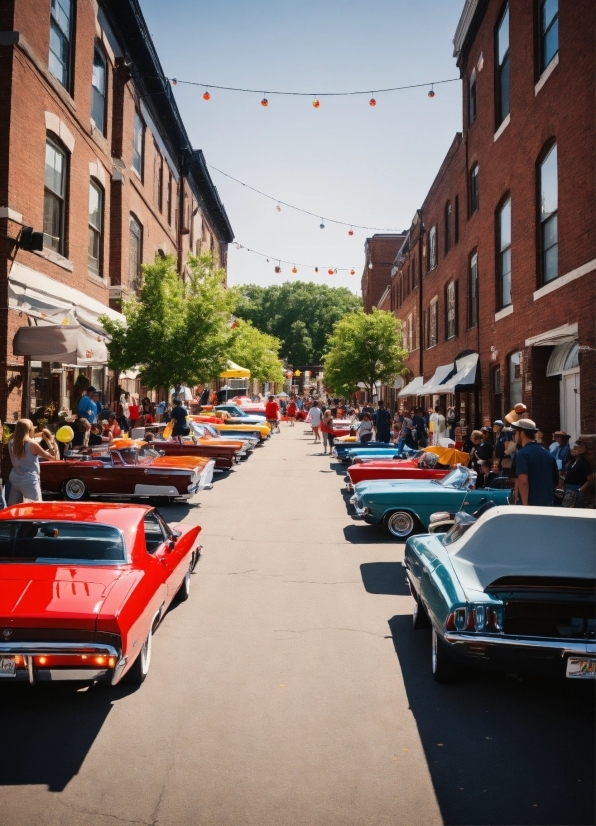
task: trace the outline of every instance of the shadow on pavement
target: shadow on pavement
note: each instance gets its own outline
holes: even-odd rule
[[[374,526],[354,524],[345,526],[343,530],[345,540],[353,544],[364,545],[395,544],[393,540],[378,526]]]
[[[337,474],[343,476],[347,475],[347,469],[348,465],[337,461],[335,461],[330,464],[330,468],[334,470]]]
[[[406,583],[405,571],[400,562],[372,562],[360,564],[360,567],[362,579],[365,589],[368,593],[384,595],[406,596],[410,593],[408,585]]]
[[[593,824],[595,816],[594,799],[594,686],[574,682],[533,679],[516,680],[498,673],[467,668],[458,682],[447,685],[436,684],[431,675],[431,635],[429,630],[413,631],[411,616],[394,616],[389,623],[411,710],[415,718],[444,822],[453,826],[460,824],[513,826],[519,824]]]
[[[79,770],[110,712],[114,702],[135,690],[132,686],[119,686],[111,689],[93,685],[85,690],[64,684],[32,686],[26,685],[0,686],[0,698],[4,710],[1,721],[2,735],[0,743],[0,786],[46,785],[50,791],[62,791]]]

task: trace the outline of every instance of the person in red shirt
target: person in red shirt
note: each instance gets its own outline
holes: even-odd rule
[[[287,414],[290,426],[294,427],[295,423],[297,408],[296,402],[292,397],[287,408]]]
[[[279,432],[279,406],[272,395],[268,397],[268,401],[265,407],[265,413],[267,421],[271,428],[272,433],[275,431]]]

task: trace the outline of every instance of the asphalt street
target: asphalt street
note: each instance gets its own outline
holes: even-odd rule
[[[191,599],[170,611],[155,636],[150,675],[140,689],[91,687],[0,685],[0,824],[52,826],[107,826],[120,823],[178,826],[391,826],[398,824],[594,824],[594,707],[592,687],[570,681],[523,680],[480,672],[467,674],[455,685],[434,684],[430,669],[430,633],[411,630],[411,605],[400,561],[404,549],[373,528],[352,521],[342,489],[343,468],[322,456],[303,426],[287,427],[203,495],[198,506],[162,508],[165,519],[201,524],[204,555],[192,579]]]

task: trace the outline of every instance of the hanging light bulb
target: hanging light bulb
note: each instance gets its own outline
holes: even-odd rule
[[[373,264],[372,262],[373,261],[369,262],[368,267],[369,269],[373,269]]]
[[[261,101],[261,105],[264,107],[267,107],[269,102],[268,103],[268,99],[264,96]]]
[[[353,236],[354,234],[353,228],[349,228],[351,229],[348,232],[348,234],[349,236]]]
[[[292,269],[292,273],[296,274],[298,271],[295,265],[294,265]]]
[[[266,263],[270,263],[269,258],[267,258],[266,261]]]
[[[172,85],[177,85],[177,81],[178,82],[176,78],[172,78],[171,81]]]
[[[318,273],[319,272],[319,268],[317,267],[314,268],[315,273]]]
[[[369,105],[372,107],[376,106],[377,102],[375,98],[372,95],[374,93],[371,93],[371,99],[369,101]]]
[[[281,206],[278,204],[277,203],[276,210],[277,212],[281,212]]]
[[[431,86],[431,90],[429,90],[428,95],[429,98],[434,98],[435,94],[433,86]]]
[[[206,90],[203,95],[203,99],[208,102],[211,98],[211,96],[208,90]]]
[[[320,229],[324,229],[325,227],[325,225],[323,221],[323,218],[321,218]]]
[[[350,272],[350,275],[353,276],[355,275],[355,270],[352,268]]]
[[[316,96],[312,102],[313,107],[317,110],[320,106],[320,102]]]
[[[332,276],[334,271],[330,268],[329,270],[328,268],[328,273],[331,277]]]

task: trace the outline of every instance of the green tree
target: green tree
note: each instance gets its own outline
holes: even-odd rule
[[[143,384],[154,389],[185,383],[191,386],[214,379],[226,368],[231,334],[229,319],[231,310],[237,299],[236,291],[224,289],[225,272],[217,267],[211,253],[197,257],[189,255],[186,270],[186,281],[181,280],[176,269],[176,260],[172,255],[162,259],[157,255],[154,264],[143,266],[143,279],[138,295],[124,302],[122,311],[126,318],[126,325],[104,316],[100,320],[112,340],[108,345],[110,368],[120,371],[140,367]]]
[[[237,319],[236,326],[233,330],[228,351],[229,358],[236,363],[250,370],[252,379],[262,382],[283,382],[283,371],[279,356],[280,343],[278,339],[255,328],[252,323],[241,319]]]
[[[334,288],[324,284],[300,282],[287,282],[265,288],[254,285],[247,285],[240,288],[239,299],[234,312],[238,317],[251,321],[256,328],[277,337],[281,343],[281,354],[293,366],[320,362],[324,353],[327,339],[335,323],[345,315],[361,306],[361,299],[346,288]]]
[[[372,314],[366,314],[361,309],[345,316],[336,324],[328,341],[328,350],[323,360],[325,383],[338,395],[348,396],[355,392],[359,383],[363,383],[372,395],[374,391],[376,382],[387,383],[394,380],[403,370],[403,361],[408,352],[402,348],[401,323],[391,313],[373,308]]]

